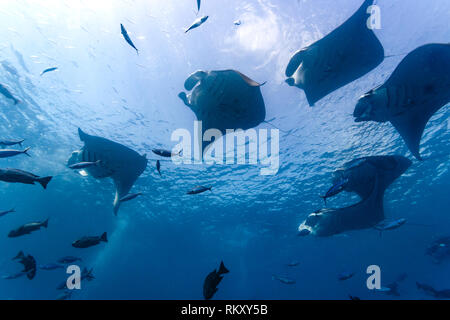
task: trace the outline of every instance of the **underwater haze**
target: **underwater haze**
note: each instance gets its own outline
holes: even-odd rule
[[[0,168],[18,168],[42,176],[54,176],[45,191],[40,185],[0,182],[0,211],[15,208],[15,212],[0,217],[0,276],[18,273],[22,266],[12,259],[20,250],[35,257],[37,265],[52,263],[64,256],[81,256],[80,267],[93,268],[94,280],[81,282],[82,290],[74,290],[71,299],[203,299],[202,288],[205,277],[223,261],[229,271],[220,283],[213,299],[348,299],[349,294],[364,299],[429,299],[433,297],[418,289],[415,282],[426,283],[440,290],[450,288],[449,259],[437,264],[425,251],[439,237],[450,236],[450,140],[448,104],[436,112],[427,124],[420,145],[421,162],[415,158],[391,123],[355,122],[352,115],[359,96],[385,82],[406,54],[424,44],[449,42],[450,1],[446,0],[378,0],[382,27],[373,31],[383,46],[386,59],[367,74],[327,95],[310,107],[303,91],[286,83],[285,69],[294,52],[319,40],[341,25],[361,6],[363,0],[202,0],[199,14],[195,0],[94,0],[2,0],[0,6],[0,81],[21,101],[17,104],[0,94],[0,139],[25,139],[22,149],[28,146],[31,158],[23,155],[0,159]],[[259,83],[266,109],[266,120],[255,128],[280,129],[278,173],[271,175],[260,175],[262,165],[236,164],[177,164],[161,160],[161,177],[156,169],[154,148],[172,149],[171,133],[180,128],[192,128],[195,115],[177,96],[184,88],[185,79],[196,70],[220,70],[235,69]],[[385,192],[384,215],[391,220],[406,218],[408,223],[397,229],[381,233],[373,228],[350,231],[327,237],[299,237],[297,228],[310,213],[325,207],[321,195],[329,189],[332,173],[347,162],[357,158],[377,155],[403,155],[413,163]],[[117,216],[113,214],[114,186],[112,180],[80,175],[66,166],[73,151],[82,148],[78,128],[91,135],[100,136],[127,146],[149,159],[147,168],[130,190],[144,195],[122,204]],[[34,278],[0,279],[0,299],[54,299],[62,292],[55,288],[69,276],[65,269],[47,270],[38,269]],[[381,283],[384,287],[406,272],[407,278],[399,283],[399,296],[367,288],[367,268],[372,264],[381,268]],[[48,219],[48,227],[17,238],[7,237],[10,231],[28,222]],[[72,242],[84,236],[100,235],[108,232],[108,241],[87,249],[73,248]],[[358,201],[349,192],[327,200],[327,207],[343,207]],[[212,191],[190,196],[185,192],[199,185],[212,187]],[[124,25],[139,53],[124,41],[119,24]],[[194,20],[206,14],[210,18],[200,26],[185,33]],[[343,281],[338,279],[343,272],[355,273],[353,277]],[[283,276],[296,281],[290,285],[276,280]],[[43,70],[51,67],[59,69],[40,75]],[[296,267],[287,265],[298,260]]]

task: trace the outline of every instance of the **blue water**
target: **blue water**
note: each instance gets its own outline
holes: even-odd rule
[[[182,31],[196,19],[196,1],[118,1],[3,1],[0,5],[0,59],[16,69],[8,71],[0,65],[0,82],[8,85],[22,103],[15,105],[0,95],[0,137],[25,138],[32,158],[21,156],[1,160],[0,167],[12,167],[54,177],[45,192],[41,187],[0,182],[0,211],[16,207],[17,213],[0,217],[0,275],[18,272],[21,266],[10,259],[20,250],[32,254],[39,264],[50,263],[64,255],[81,255],[84,265],[94,268],[95,280],[82,283],[82,289],[73,294],[73,299],[202,299],[203,280],[222,260],[230,271],[219,286],[215,299],[347,299],[348,293],[364,299],[430,298],[416,289],[415,281],[428,283],[439,289],[450,288],[449,261],[436,265],[423,253],[435,237],[450,234],[449,161],[450,140],[448,105],[436,113],[427,125],[421,144],[422,163],[414,160],[399,135],[389,123],[354,123],[352,113],[358,96],[385,81],[406,53],[426,43],[449,41],[450,2],[446,0],[412,1],[377,1],[381,9],[382,28],[375,31],[388,55],[399,55],[386,60],[369,74],[330,94],[310,108],[302,91],[284,84],[284,71],[293,52],[323,37],[342,23],[361,5],[362,0],[254,0],[203,0],[200,15],[209,15],[208,22],[186,34]],[[177,97],[187,76],[197,69],[214,70],[235,68],[259,82],[268,81],[262,88],[268,120],[291,134],[280,133],[280,169],[275,176],[260,176],[258,166],[242,165],[175,165],[169,162],[162,162],[163,179],[159,177],[153,160],[132,189],[144,192],[144,196],[123,205],[117,217],[112,214],[113,186],[112,181],[80,176],[66,168],[66,162],[72,151],[82,146],[76,128],[119,142],[143,154],[155,147],[172,147],[170,136],[173,130],[192,126],[195,115]],[[393,219],[402,218],[422,226],[407,225],[379,236],[375,230],[361,230],[327,238],[297,237],[296,229],[309,213],[324,206],[318,195],[328,190],[332,170],[357,157],[380,154],[401,154],[413,160],[413,166],[389,187],[384,200],[386,216]],[[38,270],[35,279],[0,280],[0,299],[54,299],[59,293],[55,287],[68,276],[61,269],[53,271]],[[372,264],[381,266],[383,285],[390,282],[405,271],[409,276],[400,286],[401,297],[388,296],[366,289],[366,267]],[[8,231],[25,223],[50,217],[49,228],[18,238],[7,238]],[[109,242],[81,251],[70,244],[82,236],[99,234],[108,231]],[[184,195],[194,185],[213,185],[214,192],[193,196]],[[125,43],[120,33],[120,23],[124,24],[139,50],[139,55]],[[354,197],[343,193],[331,200],[334,207],[343,206],[355,201]],[[295,279],[296,285],[286,285],[272,279],[272,273]],[[337,280],[337,274],[348,270],[357,272],[353,278],[343,282]],[[40,76],[40,71],[56,65],[60,70]],[[285,266],[294,259],[301,263],[296,267]],[[240,27],[233,24],[234,20],[242,20]],[[272,128],[263,123],[257,128]]]

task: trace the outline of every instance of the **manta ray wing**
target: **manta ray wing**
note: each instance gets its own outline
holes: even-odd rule
[[[326,36],[309,46],[296,52],[291,59],[286,69],[286,76],[295,78],[288,79],[287,83],[298,87],[304,90],[310,106],[330,93],[361,77],[379,65],[384,60],[384,49],[372,30],[368,28],[367,21],[371,14],[366,12],[374,0],[366,0],[358,10],[345,22]]]
[[[84,143],[83,151],[80,155],[82,161],[101,161],[100,165],[87,168],[86,171],[95,178],[112,177],[116,188],[116,193],[114,203],[114,213],[117,214],[120,204],[119,199],[128,193],[137,179],[144,171],[147,165],[147,160],[145,156],[141,156],[135,151],[125,146],[107,139],[100,137],[89,135],[78,129],[80,138]]]
[[[401,136],[410,150],[416,158],[420,159],[419,148],[421,138],[426,125],[431,117],[441,108],[450,101],[450,44],[429,44],[420,47],[414,50],[403,59],[383,86],[388,89],[391,114],[392,118],[389,119]]]
[[[186,80],[184,84],[185,89],[189,91],[193,89],[196,84],[203,78],[207,75],[206,74],[204,71],[201,71],[199,70],[190,75]]]
[[[408,148],[415,157],[420,160],[422,159],[420,155],[420,141],[427,123],[430,118],[435,112],[423,112],[426,110],[421,110],[417,107],[416,110],[411,110],[410,112],[391,118],[390,121],[395,128],[401,136],[405,142]]]

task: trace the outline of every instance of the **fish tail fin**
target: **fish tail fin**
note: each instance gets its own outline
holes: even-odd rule
[[[24,255],[23,251],[19,251],[19,253],[11,260],[14,260],[24,257]]]
[[[208,190],[212,193],[213,193],[212,190],[212,186],[206,189]]]
[[[46,176],[48,177],[43,177],[38,179],[38,181],[42,186],[45,190],[46,189],[49,182],[51,181],[52,177],[53,176]]]
[[[100,240],[104,242],[108,242],[107,237],[107,232],[105,232],[101,235]]]
[[[14,98],[14,105],[18,105],[16,104],[21,103],[21,100],[20,100],[16,98]]]
[[[48,224],[49,218],[47,218],[42,224],[43,227],[48,228]]]
[[[23,140],[18,143],[21,148],[22,146],[22,144],[24,140]]]
[[[181,158],[183,150],[182,148],[178,153],[178,157],[179,155]]]
[[[222,274],[229,273],[229,271],[224,265],[223,261],[222,260],[219,268],[218,273],[218,274]]]
[[[28,150],[29,151],[31,147],[27,147],[23,152],[24,154],[30,157],[32,157],[28,154]]]

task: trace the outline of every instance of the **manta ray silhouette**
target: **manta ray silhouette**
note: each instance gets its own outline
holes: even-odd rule
[[[340,180],[344,178],[348,180],[343,190],[356,193],[361,197],[361,201],[354,205],[348,207],[335,209],[322,209],[315,212],[311,213],[299,227],[299,235],[303,235],[312,234],[318,236],[329,236],[351,230],[358,229],[371,228],[384,219],[384,213],[383,202],[384,192],[391,183],[408,169],[412,162],[405,157],[396,155],[397,156],[374,156],[355,159],[345,164],[343,168],[340,168],[334,172],[333,182]]]
[[[285,72],[288,78],[286,82],[291,86],[295,86],[304,90],[309,105],[313,106],[316,102],[337,89],[363,76],[380,64],[384,58],[384,49],[372,30],[368,28],[367,21],[371,14],[367,12],[369,7],[373,4],[373,0],[366,0],[358,10],[345,22],[326,36],[309,46],[294,53],[289,62]]]
[[[109,177],[113,179],[116,188],[116,192],[114,202],[114,213],[116,216],[120,206],[119,199],[128,194],[136,180],[144,171],[147,165],[146,155],[141,156],[135,151],[125,146],[107,139],[100,137],[89,135],[78,129],[80,140],[84,142],[84,147],[80,150],[73,152],[71,157],[68,162],[68,166],[80,162],[94,162],[100,160],[98,165],[84,169],[88,174],[97,179]]]
[[[363,95],[358,101],[353,114],[356,122],[367,121],[385,122],[390,121],[402,137],[412,154],[420,161],[419,145],[425,127],[431,116],[450,101],[450,44],[427,44],[414,50],[403,59],[385,83]]]
[[[196,71],[187,78],[184,84],[185,90],[192,91],[188,96],[184,91],[178,95],[183,102],[195,113],[198,120],[202,122],[202,130],[200,139],[202,139],[204,132],[212,128],[219,129],[224,136],[227,129],[242,129],[244,130],[255,127],[264,121],[266,113],[264,101],[261,93],[260,86],[264,84],[260,84],[241,73],[234,70],[222,70],[220,71]],[[202,140],[201,144],[203,151],[211,142]]]

